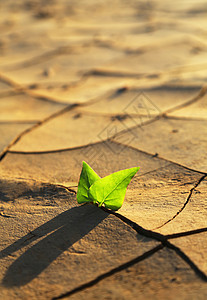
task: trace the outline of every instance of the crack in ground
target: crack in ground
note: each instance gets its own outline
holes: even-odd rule
[[[186,200],[184,204],[174,216],[170,219],[161,225],[153,229],[154,230],[162,228],[163,226],[169,223],[175,219],[185,208],[186,206],[189,202],[193,193],[193,192],[206,177],[207,175],[203,175],[194,186],[195,187],[192,187]]]
[[[71,187],[67,187],[63,185],[59,184],[56,184],[54,185],[65,189],[68,190],[68,191],[74,193],[72,194],[77,194],[77,192],[76,191],[72,189],[72,185]],[[75,185],[74,187],[76,187]]]
[[[137,263],[146,259],[151,256],[158,251],[164,248],[165,247],[161,244],[156,247],[146,252],[142,255],[135,258],[105,273],[100,275],[94,279],[86,283],[81,285],[74,289],[59,296],[51,298],[53,299],[51,300],[61,299],[65,298],[82,291],[95,285],[106,278],[107,278],[127,268],[132,266]]]
[[[77,104],[71,104],[66,107],[65,107],[49,116],[30,127],[22,132],[10,143],[9,144],[2,152],[0,156],[0,163],[9,151],[9,149],[19,141],[23,136],[32,131],[36,128],[44,124],[52,119],[56,118],[56,117],[61,115],[73,109],[79,105]]]
[[[169,120],[174,120],[189,121],[206,121],[206,118],[193,117],[183,116],[179,116],[169,115],[171,116],[165,115],[164,117]]]
[[[25,154],[23,155],[37,154],[35,155],[43,154],[58,153],[63,152],[76,150],[81,149],[87,148],[87,147],[99,144],[100,142],[101,141],[97,141],[97,142],[87,144],[83,146],[71,147],[72,148],[58,149],[54,150],[40,151],[30,151],[32,152],[26,151],[28,152],[24,151],[21,151],[9,150],[8,153],[15,154]],[[105,142],[108,140],[102,140],[101,142]]]
[[[14,88],[16,92],[21,93],[21,92],[38,99],[44,101],[61,104],[67,104],[67,103],[59,101],[57,99],[38,94],[29,91],[27,87],[21,85],[21,84],[17,83],[3,74],[0,74],[0,80],[4,83]],[[134,78],[144,77],[149,78],[160,77],[160,74],[145,74],[126,73],[114,71],[108,71],[96,69],[93,70],[93,69],[83,74],[79,81],[81,82],[87,77],[93,75],[97,76],[128,77],[136,77]],[[179,105],[173,108],[169,109],[162,113],[162,114],[166,114],[176,110],[178,110],[191,104],[197,101],[205,95],[207,90],[206,86],[202,87],[198,95],[193,98],[185,103]],[[47,59],[56,54],[61,55],[68,52],[70,48],[70,52],[71,51],[71,47],[65,46],[64,46],[57,49],[49,51],[45,54],[41,55],[36,58],[39,63],[39,59],[43,57]],[[28,66],[26,62],[26,67]],[[34,62],[32,62],[33,66]],[[31,61],[29,64],[30,65]]]
[[[38,122],[33,126],[27,129],[18,135],[3,151],[0,156],[0,161],[3,159],[8,152],[10,148],[14,145],[26,134],[30,132],[34,129],[45,123],[50,120],[76,107],[86,106],[91,104],[97,101],[100,97],[96,97],[98,98],[92,99],[90,100],[85,103],[78,103],[70,104],[60,110],[60,111],[56,112],[43,120]],[[168,110],[143,123],[142,124],[137,126],[137,125],[133,126],[128,129],[123,130],[119,132],[107,140],[110,141],[123,145],[123,144],[118,142],[114,140],[114,138],[125,132],[129,130],[133,130],[135,128],[144,126],[156,121],[164,117],[166,117],[166,113],[170,111]],[[14,82],[10,79],[0,74],[0,80],[5,83],[10,85],[14,88],[21,91],[25,89],[25,88],[18,84]],[[197,96],[185,103],[180,106],[179,107],[187,106],[195,102],[200,99],[203,95],[205,95],[207,88],[203,87]],[[54,104],[54,101],[44,96],[36,95],[32,94],[31,92],[31,96],[35,98],[35,96],[39,99],[45,101],[53,102]],[[50,152],[33,152],[36,153],[52,153]],[[128,145],[125,146],[130,147],[134,149],[134,148]],[[29,94],[27,90],[24,91]],[[91,143],[87,145],[84,146],[89,146]],[[175,110],[179,108],[177,107],[178,108],[174,108]],[[165,159],[164,159],[166,161],[170,161]],[[204,172],[200,172],[198,173],[202,173]]]
[[[142,152],[151,156],[153,156],[152,154],[139,150],[130,146],[131,145],[126,145],[118,142],[112,139],[116,136],[120,134],[126,129],[122,130],[110,138],[106,138],[104,141],[103,139],[93,143],[89,143],[85,145],[74,147],[61,149],[42,151],[33,151],[29,152],[23,151],[11,151],[13,150],[8,151],[9,149],[5,152],[8,152],[18,154],[44,154],[60,152],[72,150],[80,149],[97,144],[101,142],[107,142],[107,141],[111,142],[131,148],[135,149],[134,150]],[[25,134],[23,131],[23,135],[24,135],[29,132],[50,120],[71,110],[74,108],[79,107],[86,106],[88,105],[90,101],[86,103],[77,103],[71,104],[64,108],[60,111],[55,113],[51,116],[48,117],[42,121],[40,121],[31,128],[25,130]],[[143,124],[138,126],[146,125],[155,121],[161,118],[160,116],[156,116],[156,117],[152,119],[142,123]],[[132,127],[131,127],[126,130],[130,130],[134,128],[134,126]],[[19,139],[14,143],[11,144],[13,145],[17,143]],[[163,160],[169,161],[167,160],[163,158]],[[91,101],[92,102],[95,100],[93,99]],[[1,155],[0,157],[0,162],[1,160]],[[22,138],[21,134],[20,135]]]
[[[48,97],[44,95],[38,94],[40,93],[35,93],[27,89],[29,88],[26,87],[16,82],[12,79],[2,74],[0,74],[0,81],[8,85],[14,89],[14,95],[18,95],[23,94],[27,95],[41,101],[49,102],[50,103],[64,105],[68,105],[68,103],[60,101],[57,101],[59,100],[52,97]],[[6,98],[8,96],[12,96],[10,94],[6,94]],[[9,92],[12,93],[12,91]],[[1,97],[2,99],[2,96]]]
[[[127,132],[127,131],[135,129],[139,127],[141,128],[142,127],[152,123],[163,118],[171,119],[167,115],[167,113],[177,110],[190,105],[196,102],[202,98],[206,93],[207,91],[207,87],[205,86],[203,86],[199,92],[198,95],[191,99],[179,105],[165,111],[161,112],[155,116],[140,125],[136,125],[132,127],[123,130],[113,135],[110,139],[111,139],[113,142],[115,138]]]
[[[14,91],[9,91],[4,93],[6,93],[4,96],[3,92],[0,96],[1,98],[4,97],[15,95],[25,94],[38,100],[48,102],[54,104],[66,105],[70,104],[70,103],[59,100],[56,98],[46,96],[43,94],[37,92],[37,93],[32,91],[26,86],[18,83],[12,79],[0,73],[0,81],[8,85],[14,89]],[[112,88],[103,93],[103,94],[96,97],[90,99],[90,100],[84,102],[76,103],[82,107],[90,105],[100,101],[104,96],[105,94],[107,95],[109,91],[114,91],[114,89]],[[80,78],[76,81],[69,84],[69,88],[71,87],[78,86],[87,80],[87,76],[83,73]],[[28,85],[31,86],[32,84]]]
[[[110,214],[112,214],[128,225],[133,229],[139,234],[145,236],[145,237],[154,239],[162,243],[161,244],[145,253],[128,262],[105,273],[100,275],[94,279],[86,283],[79,286],[68,292],[62,294],[58,296],[52,298],[52,300],[61,299],[65,298],[94,286],[101,281],[139,262],[151,256],[155,253],[161,249],[165,247],[171,249],[188,264],[195,273],[197,275],[204,281],[207,282],[207,277],[194,263],[181,249],[175,246],[168,241],[169,236],[165,236],[159,233],[154,232],[150,230],[145,229],[129,219],[118,213],[105,208],[101,207],[102,210]],[[178,233],[177,235],[176,237],[178,237]]]
[[[129,127],[126,129],[124,129],[119,132],[115,134],[111,137],[108,139],[111,141],[121,145],[125,145],[132,148],[140,151],[147,154],[151,155],[155,155],[142,150],[137,149],[130,145],[124,144],[115,140],[115,138],[119,137],[119,136],[124,134],[135,129],[144,127],[145,126],[161,119],[165,119],[169,120],[175,118],[173,117],[166,116],[166,112],[163,112],[155,116],[149,120],[146,121],[141,123],[141,124],[130,127]],[[142,115],[137,115],[137,117],[141,116]],[[158,156],[157,152],[156,155],[157,156]],[[189,120],[187,119],[186,119],[184,120]],[[193,120],[195,120],[194,118]],[[168,161],[170,161],[169,159]]]
[[[42,54],[41,54],[22,62],[14,64],[13,66],[11,65],[10,65],[4,68],[9,71],[14,70],[22,69],[45,62],[52,59],[53,57],[61,55],[75,53],[74,50],[78,45],[74,46],[76,47],[66,46],[61,46],[57,48],[46,52]]]
[[[159,233],[153,232],[155,231],[145,229],[141,227],[141,226],[122,215],[114,211],[108,209],[104,207],[101,207],[101,209],[110,214],[113,214],[124,222],[128,224],[128,223],[132,224],[130,226],[134,229],[133,225],[134,227],[141,231],[142,231],[143,235],[147,234],[149,233],[150,235],[146,237],[148,237],[156,239],[160,241],[161,241],[165,240],[162,238],[169,239],[177,238],[179,237],[191,235],[204,232],[207,231],[207,227],[194,230],[176,233],[175,234],[165,235]],[[70,188],[74,187],[79,187],[77,186],[73,186],[67,187],[63,185],[59,184],[51,184],[62,188],[63,188],[75,194],[77,194],[78,193],[74,190]],[[86,205],[89,203],[85,203],[81,205]]]
[[[122,112],[118,113],[104,113],[93,111],[85,111],[80,108],[80,110],[79,108],[80,113],[87,115],[96,116],[100,116],[104,117],[113,118],[122,121],[124,119],[132,118],[135,117],[135,118],[148,117],[148,115],[143,113],[137,114],[139,113],[130,113],[130,114]],[[99,100],[100,103],[103,100]],[[145,122],[140,123],[143,124],[145,124]],[[156,117],[157,117],[157,115],[153,116]],[[83,104],[85,103],[80,103]],[[90,102],[89,104],[91,104]],[[83,106],[82,104],[81,106]],[[134,129],[134,126],[133,127]]]
[[[161,157],[158,153],[153,154],[143,150],[138,149],[130,145],[125,144],[112,139],[110,139],[108,140],[119,145],[125,146],[129,148],[142,153],[152,157],[156,157],[160,159],[183,168],[190,171],[204,175],[207,175],[207,173],[193,169],[178,163],[170,160],[166,158]]]
[[[115,212],[110,211],[105,208],[101,208],[105,211],[110,214],[112,214],[130,226],[140,234],[149,238],[152,238],[162,243],[155,248],[132,260],[99,276],[95,279],[85,284],[78,287],[73,290],[52,299],[60,299],[73,294],[81,291],[96,284],[100,281],[120,271],[125,269],[130,266],[144,259],[145,259],[164,247],[170,248],[176,252],[194,271],[199,277],[205,281],[207,281],[207,277],[190,259],[184,252],[177,247],[171,244],[168,240],[170,238],[174,238],[186,235],[193,234],[201,232],[206,231],[206,229],[199,229],[195,231],[188,232],[165,236],[160,234],[143,228],[134,222],[123,216]],[[77,106],[77,104],[73,105],[70,105],[67,107],[39,122],[33,126],[21,133],[7,148],[6,152],[1,155],[0,160],[5,156],[11,146],[17,143],[22,136],[31,131],[42,124]],[[207,175],[203,175],[200,179],[195,186],[191,189],[188,197],[186,202],[182,208],[171,220],[175,218],[185,207],[190,200],[192,194],[195,189],[206,176]],[[197,97],[188,102],[185,106],[189,105],[198,100],[198,95]],[[71,192],[76,193],[75,191],[69,188],[62,186]],[[165,222],[161,227],[168,223],[169,221]],[[202,91],[199,95],[203,96]],[[125,146],[129,147],[128,145]]]
[[[45,62],[54,58],[55,57],[63,55],[72,54],[80,54],[80,49],[84,49],[81,51],[85,51],[84,47],[89,47],[93,46],[99,48],[107,47],[115,50],[119,50],[119,52],[123,52],[127,50],[132,50],[127,48],[125,50],[124,46],[123,49],[121,48],[116,47],[108,42],[99,40],[95,40],[90,42],[85,42],[82,44],[76,44],[72,46],[70,45],[61,46],[55,49],[50,50],[45,52],[44,53],[15,64],[13,65],[9,65],[4,69],[9,70],[15,70],[22,69]],[[141,51],[138,49],[134,51]]]
[[[167,114],[178,110],[188,106],[196,102],[202,98],[206,93],[207,91],[207,87],[205,86],[203,86],[197,96],[196,96],[190,100],[186,102],[172,108],[165,111],[165,114]]]
[[[173,250],[190,266],[193,270],[203,281],[207,282],[207,277],[204,272],[201,271],[196,265],[181,249],[175,246],[168,241],[168,237],[159,233],[155,232],[154,231],[145,229],[136,223],[132,221],[124,216],[116,212],[110,210],[103,207],[101,207],[101,209],[110,214],[112,214],[117,217],[136,231],[137,231],[137,233],[142,235],[146,237],[154,239],[160,242],[165,246]],[[183,234],[182,232],[181,235]],[[177,236],[178,238],[178,233]]]
[[[109,214],[111,214],[118,218],[122,221],[128,225],[133,229],[139,234],[148,238],[154,239],[162,243],[163,247],[165,247],[169,248],[173,250],[185,261],[202,280],[207,281],[207,277],[194,263],[181,249],[175,246],[168,241],[168,239],[172,238],[176,238],[180,237],[194,234],[202,232],[207,231],[207,229],[205,228],[184,232],[174,234],[170,235],[164,235],[144,228],[139,225],[126,217],[114,211],[108,209],[104,207],[101,207],[102,210]],[[199,185],[202,180],[201,179],[206,176],[206,175],[199,180],[192,190],[193,190]],[[63,185],[61,185],[62,188],[66,188],[67,189],[68,188]],[[86,205],[89,203],[85,203],[82,205]],[[74,193],[76,194],[75,190]]]
[[[1,98],[15,95],[19,95],[24,94],[41,101],[50,102],[48,103],[63,105],[68,105],[72,103],[70,103],[59,100],[56,98],[45,96],[44,94],[36,93],[32,91],[26,86],[18,83],[12,79],[0,73],[0,81],[8,85],[15,90],[11,91],[4,92],[1,94],[0,95]],[[73,83],[68,84],[73,87],[73,86],[77,86],[81,83],[85,81],[86,79],[84,75],[82,75],[80,79]],[[84,103],[77,103],[82,106],[90,104],[98,100],[99,97],[97,97],[97,98],[89,100]],[[31,86],[32,84],[28,85]]]
[[[183,232],[173,234],[165,235],[167,239],[172,239],[182,237],[196,234],[205,232],[207,231],[207,227],[203,228],[201,228],[194,230]]]
[[[134,73],[119,71],[111,71],[103,70],[96,68],[98,69],[93,69],[84,73],[84,76],[95,76],[112,77],[117,77],[124,78],[122,77],[135,78],[137,79],[146,77],[150,76],[145,74],[146,73]],[[153,76],[159,77],[159,75],[157,74],[151,74],[151,76],[155,75]]]
[[[124,146],[147,155],[153,158],[156,157],[164,161],[169,162],[168,167],[170,164],[174,164],[187,170],[204,175],[205,175],[206,177],[207,173],[193,169],[178,163],[165,158],[158,156],[160,155],[152,154],[147,152],[136,148],[130,145],[123,144],[115,140],[107,139],[101,142],[103,142],[111,141],[113,143]],[[61,149],[44,151],[31,151],[31,152],[8,150],[7,153],[16,154],[20,154],[29,155],[33,154],[37,155],[42,154],[48,154],[62,152],[71,151],[81,149],[98,144],[100,141],[92,143],[83,146],[79,146],[70,148]],[[142,176],[152,172],[155,170],[153,170],[138,176]],[[158,169],[167,167],[165,166],[159,168]]]
[[[126,269],[131,266],[144,260],[151,256],[158,251],[166,247],[167,248],[171,249],[188,264],[198,277],[199,276],[203,281],[207,282],[207,277],[194,263],[183,251],[169,242],[168,239],[173,238],[171,239],[189,235],[203,232],[207,230],[207,228],[203,228],[191,231],[178,233],[170,235],[163,235],[150,230],[145,229],[136,223],[132,221],[126,217],[116,212],[110,210],[104,207],[101,207],[102,210],[109,214],[113,215],[129,226],[139,234],[148,238],[151,238],[161,243],[154,248],[135,258],[98,276],[90,281],[80,285],[77,287],[69,291],[58,296],[52,298],[53,300],[57,299],[61,299],[65,298],[94,286],[101,281],[121,271]],[[63,185],[59,184],[54,185],[65,189],[76,194],[76,191],[72,190],[71,187],[67,187]],[[29,230],[30,237],[28,234],[28,239],[38,238]],[[82,205],[89,205],[86,203]],[[22,243],[28,242],[27,240]],[[200,183],[198,181],[197,185]]]

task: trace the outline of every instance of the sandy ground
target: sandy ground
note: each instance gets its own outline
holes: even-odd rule
[[[112,1],[22,0],[0,0],[0,251],[0,299],[147,299],[207,299],[207,103],[207,41],[207,2],[202,0],[162,1],[116,0]],[[122,208],[116,213],[90,205],[78,206],[76,199],[77,187],[83,160],[90,164],[101,177],[122,169],[140,166],[140,170],[130,183]]]

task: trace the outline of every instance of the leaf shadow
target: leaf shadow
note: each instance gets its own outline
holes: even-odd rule
[[[73,244],[85,236],[103,220],[109,215],[93,205],[83,205],[81,206],[72,208],[60,214],[51,220],[42,225],[1,251],[0,258],[8,256],[26,246],[38,239],[42,239],[33,245],[12,263],[7,270],[2,282],[3,285],[9,287],[25,285],[38,276],[42,272],[64,251],[73,246]]]

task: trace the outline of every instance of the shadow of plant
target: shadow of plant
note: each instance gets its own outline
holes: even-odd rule
[[[23,237],[0,252],[0,256],[1,258],[5,257],[39,239],[42,239],[32,246],[17,259],[8,269],[3,280],[2,284],[9,287],[26,285],[28,283],[36,277],[56,259],[63,252],[72,246],[76,242],[86,235],[103,220],[108,216],[108,214],[99,209],[97,212],[97,207],[90,205],[84,205],[82,206],[72,208],[64,212],[37,228],[27,235]]]

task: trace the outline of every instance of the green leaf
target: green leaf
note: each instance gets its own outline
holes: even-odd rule
[[[88,191],[88,195],[91,200],[95,203],[98,203],[100,207],[104,204],[105,207],[113,210],[117,210],[122,206],[124,199],[127,187],[133,177],[137,172],[139,169],[139,167],[134,167],[136,168],[132,168],[124,170],[119,171],[112,174],[96,181],[92,184]]]
[[[92,201],[88,197],[88,191],[91,185],[95,182],[100,179],[100,178],[96,173],[87,163],[83,161],[83,164],[81,173],[78,186],[77,196],[77,200],[79,204]]]

